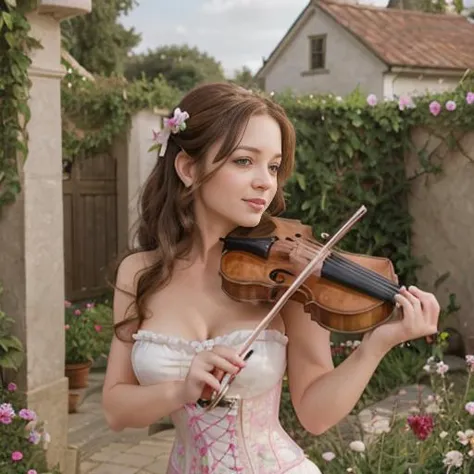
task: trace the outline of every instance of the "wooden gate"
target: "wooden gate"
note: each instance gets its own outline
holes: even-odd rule
[[[110,267],[117,253],[117,197],[116,160],[108,154],[101,154],[89,158],[78,160],[69,169],[65,169],[63,183],[64,236],[65,286],[66,298],[72,301],[91,298],[104,294],[110,287],[107,283],[107,277],[110,277]]]

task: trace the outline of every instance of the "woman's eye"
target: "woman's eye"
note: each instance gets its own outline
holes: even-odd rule
[[[251,160],[248,158],[238,158],[234,160],[234,163],[239,164],[237,165],[245,166],[251,163]]]
[[[270,168],[273,173],[278,173],[279,169],[280,169],[280,165],[271,165]]]

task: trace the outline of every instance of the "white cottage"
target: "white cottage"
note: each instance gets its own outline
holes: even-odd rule
[[[430,14],[412,11],[360,5],[348,0],[312,0],[301,13],[258,72],[256,77],[263,83],[265,90],[279,92],[290,90],[299,93],[331,93],[342,96],[351,92],[358,86],[365,93],[374,93],[378,96],[392,97],[396,95],[441,91],[454,88],[469,69],[474,70],[474,24],[463,16],[454,14]]]

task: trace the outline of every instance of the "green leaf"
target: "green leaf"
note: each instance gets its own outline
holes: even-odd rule
[[[304,191],[306,190],[306,184],[305,177],[303,174],[299,173],[295,173],[295,177],[301,190]]]
[[[339,130],[337,129],[332,129],[329,131],[329,135],[332,141],[337,142],[340,138],[341,134]]]
[[[2,11],[2,16],[5,23],[5,24],[9,30],[12,30],[13,28],[13,21],[12,17],[10,13],[4,11],[3,13]]]
[[[8,32],[4,34],[4,37],[7,42],[12,49],[15,45],[15,36],[13,33],[9,32]]]

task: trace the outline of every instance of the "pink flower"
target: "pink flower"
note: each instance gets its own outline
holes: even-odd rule
[[[432,115],[437,116],[441,111],[441,106],[439,102],[437,101],[432,101],[429,105],[429,109]]]
[[[451,101],[447,101],[445,105],[447,110],[449,111],[453,111],[456,110],[456,103],[454,101],[450,100]]]
[[[32,430],[29,435],[28,437],[28,441],[33,444],[36,445],[41,441],[41,435],[38,431]]]
[[[367,104],[371,106],[375,106],[376,105],[378,101],[376,95],[374,94],[370,94],[367,98]]]
[[[19,413],[20,418],[21,418],[27,421],[34,421],[37,419],[37,415],[36,414],[33,410],[27,409],[21,409]]]
[[[175,134],[186,129],[185,121],[189,118],[189,114],[186,112],[182,112],[180,108],[176,108],[174,111],[174,116],[171,118],[166,118],[163,120],[165,128],[169,128],[171,132]]]
[[[465,410],[471,415],[474,415],[474,402],[468,402],[465,406]]]
[[[161,145],[159,156],[162,157],[165,155],[169,138],[171,133],[176,134],[186,129],[186,121],[189,117],[189,114],[177,107],[174,111],[174,115],[170,118],[165,118],[163,121],[163,129],[158,132],[153,131],[153,141],[160,145]]]
[[[414,108],[415,106],[411,97],[403,96],[402,95],[399,99],[399,110],[403,110],[407,108]]]
[[[4,403],[0,405],[0,423],[5,424],[10,424],[15,415],[14,409],[10,403]]]
[[[436,371],[439,375],[444,376],[445,373],[448,372],[449,368],[449,366],[442,361],[441,361],[436,364]]]
[[[14,383],[12,382],[8,384],[7,389],[7,390],[11,392],[15,392],[17,389],[17,385]]]
[[[466,363],[470,372],[474,372],[474,355],[465,355]]]
[[[102,328],[102,326],[100,325],[95,325],[94,328],[96,332],[101,332]]]
[[[86,306],[87,309],[91,309],[95,307],[95,304],[93,303],[87,303]]]
[[[68,324],[65,325],[65,330],[69,330],[70,329],[70,325]]]
[[[433,430],[434,426],[434,421],[432,416],[426,415],[414,415],[408,417],[407,420],[408,424],[417,438],[421,440],[426,440]]]
[[[74,312],[75,315],[77,316],[81,315],[81,311],[78,309],[77,308]]]
[[[18,451],[14,451],[11,456],[11,459],[16,462],[17,461],[21,461],[23,459],[23,455],[22,452]]]
[[[28,470],[27,474],[38,474],[36,470],[35,469],[32,469]]]
[[[466,100],[467,104],[471,105],[474,104],[474,92],[468,92],[466,96]]]
[[[67,308],[71,307],[72,303],[70,301],[66,300],[65,299],[64,306],[65,304],[65,308]]]

